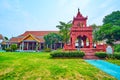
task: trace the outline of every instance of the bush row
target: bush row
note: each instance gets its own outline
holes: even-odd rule
[[[8,52],[12,52],[16,51],[18,47],[17,44],[11,44],[10,47],[6,48],[5,51]]]
[[[95,55],[96,56],[100,58],[106,58],[107,57],[107,53],[105,52],[96,52]]]
[[[120,53],[108,54],[105,52],[96,52],[95,55],[100,58],[104,58],[113,59],[120,59]]]
[[[84,52],[78,51],[71,51],[73,52],[65,51],[55,51],[50,54],[53,58],[56,57],[77,57],[81,58],[85,55]]]

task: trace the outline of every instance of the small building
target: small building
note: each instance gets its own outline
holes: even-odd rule
[[[21,50],[36,50],[36,45],[37,47],[38,45],[37,50],[43,50],[45,46],[45,43],[44,36],[50,33],[58,33],[58,31],[26,31],[26,32],[16,37],[12,37],[9,41],[9,45],[13,44],[14,43],[18,45],[20,51]],[[55,45],[56,47],[51,48],[53,49],[62,48],[63,47],[63,43],[56,43]]]

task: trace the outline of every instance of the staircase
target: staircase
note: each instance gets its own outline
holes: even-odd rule
[[[99,59],[99,58],[95,56],[95,53],[92,48],[82,48],[81,51],[85,52],[85,56],[82,58],[87,59]]]

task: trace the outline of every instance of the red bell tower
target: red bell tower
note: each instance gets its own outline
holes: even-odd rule
[[[70,30],[70,43],[69,44],[65,44],[64,46],[64,50],[74,50],[82,48],[92,48],[93,47],[92,40],[92,27],[91,26],[87,26],[87,17],[84,17],[80,12],[78,8],[78,12],[76,17],[74,17],[72,24],[72,26]]]
[[[77,50],[78,49],[85,52],[84,60],[85,59],[97,59],[99,58],[94,55],[96,53],[94,52],[103,51],[105,52],[106,50],[106,44],[97,44],[97,42],[95,47],[93,47],[92,32],[93,30],[91,26],[87,26],[87,17],[84,17],[80,12],[78,8],[78,11],[77,16],[73,18],[72,26],[70,30],[70,40],[69,44],[64,44],[64,50],[69,50],[69,51],[73,50]]]

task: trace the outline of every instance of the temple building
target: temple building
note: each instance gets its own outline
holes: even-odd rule
[[[78,8],[78,12],[76,16],[77,17],[74,17],[72,22],[72,26],[70,30],[70,42],[68,44],[64,44],[64,50],[70,50],[68,51],[75,50],[80,50],[85,52],[86,54],[85,58],[86,57],[87,58],[89,57],[93,59],[93,58],[94,56],[95,57],[94,54],[96,51],[106,51],[106,44],[103,44],[93,43],[93,36],[92,32],[93,32],[92,26],[88,26],[87,23],[87,21],[88,17],[84,17],[80,12]],[[91,56],[93,56],[92,58]]]
[[[43,50],[45,46],[44,47],[45,41],[44,40],[44,36],[50,33],[58,33],[58,31],[26,31],[26,32],[16,37],[12,37],[9,42],[9,45],[14,43],[18,45],[19,49],[17,50],[36,50],[36,45],[37,47],[38,45],[38,49],[37,50]],[[62,48],[63,47],[63,43],[56,43],[54,48],[54,46],[53,45],[52,49]]]
[[[76,17],[73,18],[72,25],[70,31],[70,38],[69,43],[65,44],[61,43],[63,42],[56,43],[51,47],[52,49],[63,48],[65,50],[81,50],[85,52],[85,53],[89,53],[88,56],[91,53],[93,53],[97,51],[106,51],[106,44],[103,44],[101,45],[97,43],[93,43],[93,36],[92,32],[93,32],[92,26],[88,26],[87,23],[87,21],[88,17],[84,17],[80,12],[78,8],[78,12],[76,16]],[[50,33],[58,33],[58,31],[26,31],[26,32],[16,37],[12,37],[7,44],[8,47],[12,44],[14,43],[18,45],[18,50],[42,50],[45,48],[45,43],[44,36]],[[37,45],[37,49],[36,48]]]

